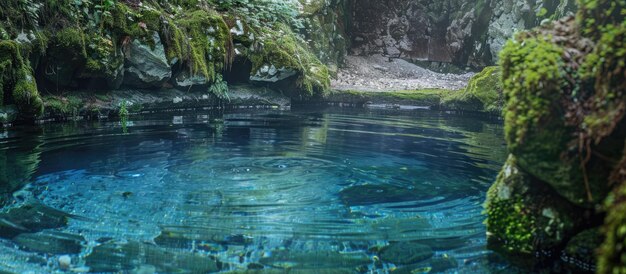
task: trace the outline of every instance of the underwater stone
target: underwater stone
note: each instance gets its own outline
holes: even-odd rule
[[[186,249],[191,248],[194,243],[202,249],[202,248],[210,250],[221,250],[220,245],[240,245],[244,246],[252,243],[253,238],[246,235],[238,234],[229,234],[225,232],[213,231],[200,228],[182,227],[164,227],[161,234],[154,239],[155,243],[160,246]]]
[[[381,259],[384,261],[402,265],[418,263],[431,257],[435,254],[429,246],[417,243],[409,242],[398,242],[396,243],[392,243],[386,247],[382,248],[379,254]]]
[[[26,233],[20,234],[13,239],[21,248],[32,251],[50,254],[72,254],[79,253],[82,247],[82,243],[86,240],[81,236],[67,233],[50,231],[44,231],[37,233]]]
[[[63,270],[67,270],[70,268],[71,264],[71,257],[67,255],[63,255],[58,258],[59,268]]]
[[[374,204],[394,202],[400,202],[417,200],[421,196],[406,188],[390,185],[379,185],[367,184],[365,185],[360,185],[352,186],[342,189],[339,193],[340,198],[343,203],[349,206],[369,205]]]
[[[346,252],[311,250],[300,250],[296,251],[286,250],[273,250],[268,257],[263,257],[258,261],[262,264],[278,268],[283,268],[298,269],[296,268],[307,269],[313,268],[316,269],[350,267],[356,267],[371,263],[371,259],[364,252]]]
[[[128,49],[125,55],[126,61],[125,65],[126,69],[124,79],[124,84],[139,88],[159,88],[172,77],[171,70],[166,57],[164,47],[160,40],[159,35],[155,32],[152,37],[155,45],[153,48],[137,39],[133,40]]]
[[[126,271],[139,268],[143,265],[151,265],[155,267],[158,272],[164,272],[168,273],[177,272],[206,273],[218,272],[222,267],[222,263],[208,256],[178,250],[176,251],[166,250],[157,246],[137,242],[119,243],[111,242],[100,246],[95,247],[91,253],[85,259],[87,264],[92,272],[109,272]]]
[[[46,206],[41,204],[28,204],[20,207],[12,209],[6,213],[0,214],[0,237],[5,238],[12,238],[19,234],[27,232],[37,232],[42,230],[62,227],[67,224],[68,219],[71,215],[61,211]]]
[[[423,262],[417,264],[413,264],[399,267],[391,273],[398,274],[403,274],[426,273],[438,273],[446,271],[446,270],[458,267],[457,261],[453,258],[445,256],[447,257],[434,257]]]

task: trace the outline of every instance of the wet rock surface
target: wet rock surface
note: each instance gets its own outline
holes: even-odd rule
[[[164,47],[158,35],[155,31],[153,38],[154,47],[143,43],[137,38],[130,43],[128,51],[125,55],[126,59],[125,64],[126,70],[124,74],[124,84],[139,88],[159,88],[172,77],[171,69],[166,57]]]
[[[572,238],[567,244],[561,255],[561,259],[565,262],[566,266],[573,271],[578,272],[586,272],[588,273],[595,272],[597,263],[595,256],[597,248],[601,245],[604,239],[600,229],[596,228],[583,231]]]
[[[294,268],[317,269],[331,268],[352,267],[356,267],[370,263],[372,260],[363,252],[344,252],[322,251],[314,250],[304,251],[276,250],[271,252],[269,256],[260,259],[259,262],[262,264],[278,268]]]
[[[108,272],[127,271],[143,269],[153,269],[159,272],[170,272],[187,271],[193,273],[202,273],[217,272],[222,268],[222,264],[216,260],[205,255],[195,254],[190,252],[174,251],[169,251],[153,245],[136,242],[120,243],[110,242],[94,248],[90,255],[86,257],[86,264],[90,269],[91,272]]]
[[[33,233],[26,233],[20,234],[13,239],[20,247],[26,250],[43,253],[52,254],[74,254],[79,253],[85,240],[82,236],[68,233],[49,231],[43,231],[45,232]]]
[[[381,260],[393,263],[402,265],[413,264],[418,263],[431,257],[435,254],[429,246],[417,243],[407,242],[399,242],[397,243],[393,243],[381,249],[379,253]]]
[[[455,259],[446,256],[444,257],[435,257],[431,258],[426,261],[420,263],[407,265],[398,267],[393,273],[403,274],[424,273],[435,273],[444,272],[450,269],[455,268],[459,265]]]
[[[37,232],[46,229],[57,228],[65,226],[67,223],[68,219],[71,215],[38,203],[33,204],[29,204],[16,208],[14,208],[5,213],[0,214],[0,237],[7,238],[11,238],[16,236],[21,233],[28,232]]]

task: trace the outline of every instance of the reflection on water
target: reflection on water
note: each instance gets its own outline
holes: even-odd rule
[[[342,273],[399,271],[393,273],[450,272],[485,272],[502,265],[489,263],[490,254],[485,248],[482,204],[486,190],[494,179],[505,153],[500,123],[425,111],[410,113],[332,111],[290,112],[236,112],[217,116],[213,113],[165,113],[131,118],[125,134],[119,122],[81,123],[42,126],[39,133],[14,131],[13,136],[0,139],[0,159],[13,158],[23,167],[11,175],[28,180],[30,172],[39,164],[32,182],[16,193],[14,204],[4,209],[0,219],[12,225],[0,229],[0,270],[20,272],[28,270],[47,272],[54,270],[109,272],[130,271],[141,273],[166,272],[228,272],[258,269],[280,273],[284,268],[296,273],[319,273],[326,269]],[[17,209],[33,203],[69,214],[67,222],[54,228],[29,227],[11,217],[10,208]],[[4,179],[10,168],[8,164],[0,168]],[[1,230],[9,228],[18,232],[4,236]],[[24,139],[19,134],[36,137]]]

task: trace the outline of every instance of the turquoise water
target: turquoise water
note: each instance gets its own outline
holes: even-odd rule
[[[344,110],[279,111],[167,112],[130,117],[124,131],[120,122],[73,122],[12,129],[4,132],[0,141],[0,157],[5,166],[1,171],[13,184],[1,187],[5,194],[17,190],[5,203],[0,224],[0,271],[20,273],[81,272],[176,273],[238,272],[263,273],[352,273],[360,272],[381,273],[489,272],[507,267],[486,250],[483,204],[486,191],[495,178],[505,156],[501,122],[429,111],[364,111]],[[47,218],[37,217],[37,225],[29,227],[10,217],[20,209],[34,207],[39,215],[63,215],[61,223],[43,226]],[[17,232],[3,236],[9,227]]]

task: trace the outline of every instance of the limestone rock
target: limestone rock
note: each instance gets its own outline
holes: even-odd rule
[[[512,0],[496,1],[462,0],[431,1],[423,0],[414,1],[404,0],[378,1],[374,0],[366,0],[353,3],[352,50],[354,54],[364,54],[381,53],[391,56],[421,61],[452,63],[460,67],[471,66],[480,67],[494,63],[503,44],[517,31],[535,27],[544,19],[552,17],[559,18],[574,10],[573,0],[559,1],[555,0],[543,1],[534,0],[530,1]]]
[[[130,44],[125,55],[125,71],[124,84],[139,88],[159,88],[172,77],[171,69],[166,57],[164,47],[158,35],[155,31],[152,38],[154,43],[153,49],[150,45],[144,43],[138,39],[134,39]]]
[[[297,71],[287,68],[282,67],[277,69],[274,65],[266,65],[261,67],[261,68],[249,77],[252,82],[262,82],[275,83],[289,78],[296,75]]]

